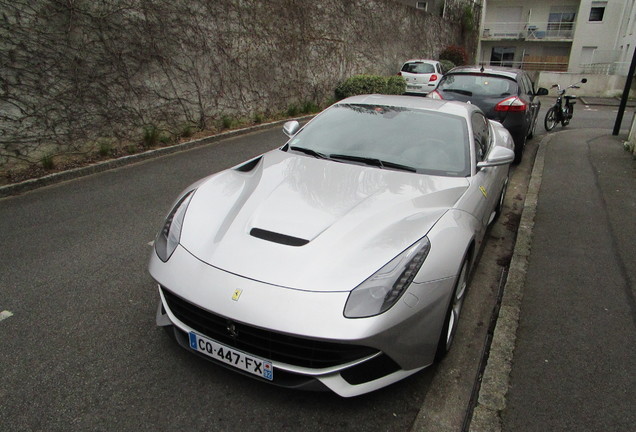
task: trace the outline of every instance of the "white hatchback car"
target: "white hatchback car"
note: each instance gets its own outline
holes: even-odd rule
[[[406,82],[406,93],[419,94],[425,95],[434,90],[443,74],[443,71],[440,62],[434,60],[416,59],[405,61],[398,75],[404,77]]]

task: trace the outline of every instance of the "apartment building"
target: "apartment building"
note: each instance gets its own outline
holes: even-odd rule
[[[630,64],[636,40],[633,36],[636,24],[634,5],[634,0],[483,0],[479,47],[477,54],[477,63],[518,67],[528,70],[580,73],[626,73],[625,63]]]

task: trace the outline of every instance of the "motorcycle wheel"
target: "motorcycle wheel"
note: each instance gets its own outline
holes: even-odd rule
[[[545,117],[544,124],[545,129],[549,132],[549,131],[553,130],[557,123],[556,115],[556,111],[554,107],[552,107],[548,109],[548,110]]]
[[[568,125],[573,114],[573,107],[566,106],[565,105],[563,114],[563,118],[561,122],[563,127],[567,126]]]

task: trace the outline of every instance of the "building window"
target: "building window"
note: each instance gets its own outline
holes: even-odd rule
[[[490,65],[499,66],[514,67],[515,47],[493,47],[491,53]]]
[[[426,11],[427,11],[428,6],[428,2],[426,1],[417,1],[416,4],[416,8],[419,9]]]
[[[592,6],[590,11],[589,20],[591,22],[598,22],[603,21],[604,14],[607,3],[606,1],[593,1]]]
[[[550,10],[548,22],[548,37],[567,38],[571,38],[573,35],[574,24],[576,15],[576,6],[560,6],[555,7],[551,7]]]

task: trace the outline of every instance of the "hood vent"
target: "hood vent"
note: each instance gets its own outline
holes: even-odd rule
[[[250,232],[251,236],[262,239],[268,241],[285,245],[298,247],[309,243],[309,240],[299,238],[269,231],[258,228],[253,228]]]
[[[234,169],[241,172],[249,172],[253,170],[258,164],[261,160],[263,156],[260,156],[242,165]]]

